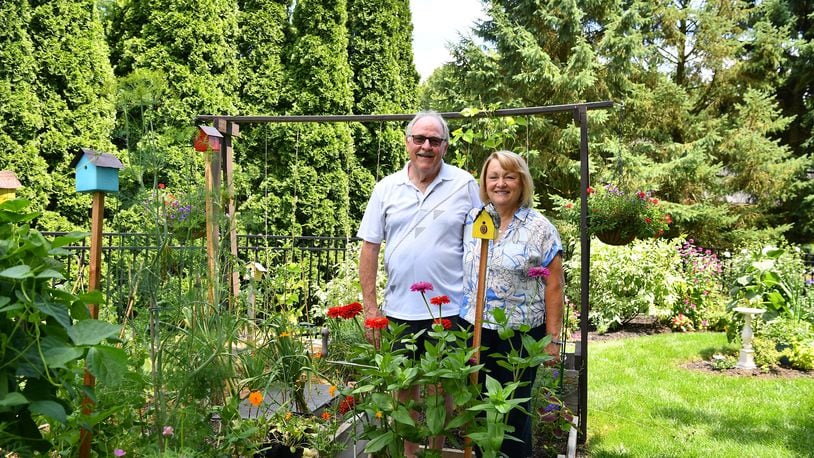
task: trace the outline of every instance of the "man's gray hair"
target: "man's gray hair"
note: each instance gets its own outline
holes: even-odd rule
[[[430,117],[434,119],[438,122],[442,129],[443,140],[449,140],[449,128],[446,121],[444,119],[439,113],[433,110],[427,110],[417,113],[415,116],[408,124],[405,131],[408,137],[411,135],[412,129],[416,122],[425,117]]]

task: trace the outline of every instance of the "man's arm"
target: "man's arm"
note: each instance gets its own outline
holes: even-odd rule
[[[377,302],[377,294],[376,289],[378,266],[378,259],[381,244],[377,244],[365,241],[364,240],[361,250],[359,261],[359,276],[362,292],[365,318],[378,317],[380,313]]]

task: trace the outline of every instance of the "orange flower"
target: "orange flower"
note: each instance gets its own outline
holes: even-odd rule
[[[335,385],[331,385],[329,388],[329,394],[332,398],[335,395],[337,388]]]
[[[314,358],[319,359],[322,357],[322,352],[320,351],[315,351],[313,355]]]
[[[284,418],[286,421],[291,419],[293,415],[292,412],[289,411],[285,414]]]
[[[260,391],[252,391],[249,396],[248,399],[251,404],[255,407],[258,407],[263,401],[264,396],[263,395]]]
[[[279,333],[279,337],[289,337],[291,333],[283,331],[285,332],[283,332]]]
[[[331,419],[331,415],[329,412],[325,411],[324,411],[321,416],[324,421],[328,421]]]
[[[381,419],[383,416],[383,412],[381,411],[377,411],[375,414],[375,416],[377,419]]]

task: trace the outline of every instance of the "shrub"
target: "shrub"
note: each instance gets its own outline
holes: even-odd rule
[[[678,248],[682,263],[681,278],[675,285],[679,295],[679,300],[675,302],[672,308],[672,318],[673,328],[676,329],[675,323],[681,322],[680,330],[702,330],[707,329],[722,330],[726,322],[725,298],[722,282],[722,265],[716,254],[711,251],[700,246],[696,246],[692,238],[681,244]]]
[[[598,332],[602,333],[626,323],[639,314],[663,315],[679,299],[675,287],[676,283],[681,281],[680,258],[674,242],[657,240],[635,241],[629,245],[617,247],[598,244],[592,249],[590,279],[590,301],[589,320],[596,328]],[[570,280],[567,285],[567,296],[571,298],[581,298],[579,281],[580,269],[579,255],[577,254],[566,262]]]

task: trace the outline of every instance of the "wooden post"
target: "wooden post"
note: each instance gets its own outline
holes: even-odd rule
[[[226,185],[227,195],[226,210],[228,214],[230,250],[232,260],[227,270],[231,270],[230,279],[230,293],[229,301],[231,307],[235,307],[240,288],[240,279],[237,264],[233,261],[238,259],[236,221],[236,208],[234,196],[233,168],[234,169],[232,138],[239,135],[239,124],[228,122],[223,119],[218,119],[216,127],[223,135],[222,151],[223,179]]]
[[[89,278],[88,293],[99,290],[101,267],[101,253],[104,207],[104,193],[96,190],[93,194],[90,250],[89,269]],[[92,436],[92,431],[84,428],[80,432],[80,444],[79,457],[84,458],[90,457]],[[82,401],[82,411],[85,416],[92,413],[94,402],[86,393]],[[95,378],[86,368],[84,374],[84,385],[89,393],[95,386]],[[98,304],[88,304],[89,314],[92,319],[98,319]]]
[[[485,290],[487,261],[488,257],[489,240],[495,239],[497,234],[496,227],[491,215],[484,208],[480,211],[473,224],[473,238],[480,239],[481,246],[476,300],[475,319],[473,332],[474,364],[479,364]],[[472,458],[472,447],[470,437],[465,438],[464,456],[467,458]],[[478,371],[475,371],[470,374],[470,380],[472,384],[476,384],[478,380]]]
[[[217,301],[216,291],[218,283],[217,273],[218,269],[217,261],[219,241],[218,216],[220,187],[220,180],[221,158],[220,151],[216,152],[210,150],[205,153],[205,182],[206,190],[205,194],[206,216],[206,240],[208,272],[208,297],[209,301],[213,306],[217,306]]]

